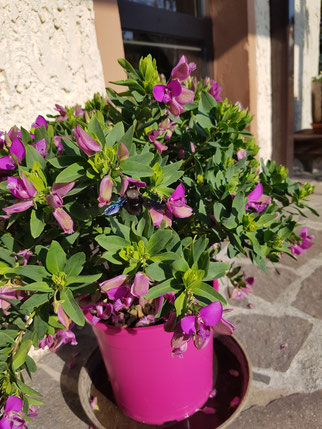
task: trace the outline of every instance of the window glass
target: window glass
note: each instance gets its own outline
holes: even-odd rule
[[[167,10],[173,12],[179,12],[198,17],[203,16],[202,11],[202,6],[203,0],[129,0],[131,2],[154,7]]]

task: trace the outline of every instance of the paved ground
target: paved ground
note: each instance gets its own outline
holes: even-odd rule
[[[286,256],[278,265],[279,275],[271,268],[268,277],[248,263],[245,267],[246,274],[256,276],[253,295],[242,301],[229,302],[234,309],[229,318],[237,326],[236,335],[248,353],[253,369],[253,379],[244,409],[235,421],[229,425],[229,429],[322,429],[322,239],[322,182],[313,182],[316,186],[316,192],[311,201],[311,205],[320,213],[320,218],[310,215],[308,219],[303,219],[303,225],[309,226],[309,232],[315,235],[315,245],[295,262]],[[81,409],[77,394],[77,379],[80,366],[96,345],[89,327],[79,331],[79,346],[74,347],[66,346],[55,355],[47,354],[39,359],[39,371],[34,375],[33,386],[43,393],[45,406],[41,407],[38,418],[31,424],[30,428],[80,429],[89,427],[89,423]]]

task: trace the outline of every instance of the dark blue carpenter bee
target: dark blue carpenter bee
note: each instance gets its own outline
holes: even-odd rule
[[[142,210],[142,205],[148,209],[152,208],[156,210],[160,210],[164,207],[161,204],[141,195],[138,189],[135,185],[130,183],[128,187],[124,197],[114,203],[110,204],[104,211],[104,214],[109,216],[118,213],[123,206],[129,213],[133,215],[137,215],[141,214]]]

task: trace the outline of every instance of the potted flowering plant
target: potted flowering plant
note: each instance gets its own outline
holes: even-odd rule
[[[0,428],[24,427],[35,414],[35,407],[41,404],[38,393],[28,386],[27,379],[37,368],[28,353],[32,346],[56,351],[62,343],[77,343],[71,325],[84,326],[86,318],[92,324],[120,407],[133,418],[151,423],[184,418],[205,402],[212,388],[212,330],[231,335],[235,327],[224,318],[225,298],[218,291],[218,279],[227,277],[233,294],[239,294],[250,283],[231,262],[233,258],[245,256],[265,270],[268,262],[278,262],[283,253],[293,257],[294,249],[311,239],[295,235],[296,216],[304,208],[313,188],[308,182],[302,186],[287,178],[287,170],[271,161],[259,163],[255,157],[258,147],[248,129],[252,117],[248,112],[220,98],[220,89],[213,80],[198,81],[190,75],[196,67],[183,56],[174,68],[168,81],[159,76],[155,60],[149,56],[141,59],[137,71],[125,60],[119,61],[129,78],[114,83],[126,87],[121,94],[107,88],[108,99],[97,94],[82,107],[66,108],[56,104],[58,115],[37,118],[30,130],[14,127],[1,135],[0,182],[1,229],[0,248],[0,392]],[[144,383],[139,384],[143,374],[156,380],[161,393],[154,406]],[[169,391],[167,382],[177,376],[178,380]]]

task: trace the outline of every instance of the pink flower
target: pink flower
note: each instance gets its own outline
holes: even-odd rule
[[[247,157],[247,153],[245,149],[240,149],[236,154],[238,160],[240,160],[246,157]]]
[[[134,283],[132,284],[131,291],[132,295],[139,297],[144,296],[148,293],[149,289],[149,277],[145,274],[141,272],[137,272],[135,276]]]
[[[163,220],[164,220],[167,227],[171,226],[172,224],[172,213],[166,208],[165,208],[161,210],[156,210],[152,208],[149,209],[149,210],[152,220],[154,226],[156,226],[160,227]]]
[[[113,181],[110,175],[104,177],[101,182],[100,185],[99,197],[97,199],[99,203],[99,207],[102,207],[106,205],[110,202],[112,195],[113,185]]]
[[[4,313],[4,314],[8,315],[9,314],[8,309],[11,305],[7,300],[13,299],[17,299],[22,300],[24,296],[23,292],[15,290],[14,287],[8,286],[3,286],[1,287],[0,288],[0,309],[2,309]]]
[[[263,187],[261,183],[258,183],[254,190],[249,194],[247,198],[247,202],[245,208],[247,210],[250,208],[259,213],[262,213],[267,207],[271,202],[271,198],[267,196],[263,195]]]
[[[81,150],[85,151],[84,152],[87,156],[91,156],[95,154],[97,152],[101,151],[101,147],[99,143],[88,135],[80,126],[81,125],[77,125],[76,129],[73,130],[74,135],[77,142]]]
[[[188,217],[192,215],[192,209],[190,206],[186,205],[186,200],[184,196],[185,194],[185,190],[184,185],[181,184],[177,186],[177,187],[173,193],[168,199],[167,204],[167,206],[169,210],[175,217],[184,218]]]
[[[71,324],[72,323],[70,318],[68,317],[63,308],[61,304],[59,304],[57,309],[57,313],[58,319],[61,325],[62,325],[67,329],[69,329]]]
[[[177,65],[172,69],[171,76],[173,79],[177,79],[181,81],[182,81],[188,78],[192,72],[196,69],[196,64],[194,63],[190,63],[188,64],[187,58],[183,55],[180,59]]]
[[[154,145],[159,154],[161,154],[163,151],[168,149],[168,146],[163,145],[161,142],[157,141],[156,141],[152,143],[154,144]]]
[[[53,214],[55,218],[65,233],[70,234],[74,232],[73,227],[73,221],[69,214],[63,209],[60,206],[53,211]]]
[[[114,289],[124,285],[124,284],[128,278],[128,276],[126,275],[120,275],[118,276],[113,278],[105,281],[99,284],[99,287],[100,285],[102,291],[106,292],[112,289]]]

